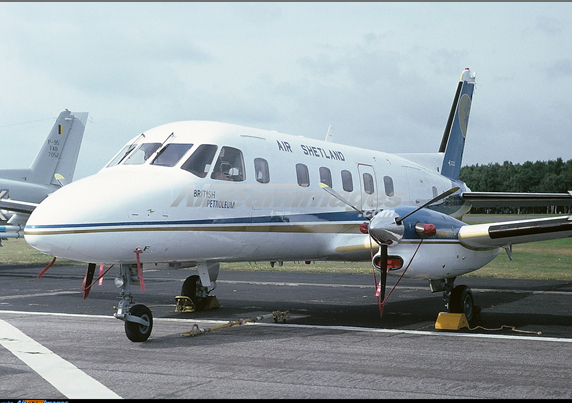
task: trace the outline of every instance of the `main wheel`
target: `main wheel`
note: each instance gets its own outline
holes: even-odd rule
[[[150,335],[152,330],[153,322],[152,314],[149,308],[144,305],[139,304],[131,307],[129,311],[131,315],[139,317],[144,320],[149,324],[143,325],[135,322],[125,321],[125,331],[127,336],[131,341],[136,342],[142,342],[147,340]]]
[[[471,322],[473,319],[475,311],[474,302],[471,289],[464,285],[459,285],[453,289],[450,295],[449,302],[449,313],[464,313],[468,322]]]
[[[202,310],[204,303],[204,299],[197,296],[198,287],[202,284],[198,275],[190,275],[184,282],[181,289],[181,295],[184,296],[189,297],[195,306],[195,310]]]

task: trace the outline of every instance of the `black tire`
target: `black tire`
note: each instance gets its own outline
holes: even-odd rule
[[[147,321],[149,325],[142,325],[138,323],[132,322],[125,320],[125,331],[128,338],[133,342],[142,342],[146,341],[149,337],[151,333],[153,325],[153,321],[152,314],[149,308],[144,305],[139,304],[132,306],[129,310],[130,314],[141,318]]]
[[[184,282],[181,289],[181,295],[184,296],[189,297],[195,306],[195,310],[202,310],[205,302],[203,298],[197,296],[197,291],[198,287],[202,284],[198,275],[190,275]]]
[[[472,321],[475,315],[475,309],[474,302],[471,289],[464,285],[459,285],[452,290],[449,300],[449,313],[464,313],[466,318],[468,322]]]

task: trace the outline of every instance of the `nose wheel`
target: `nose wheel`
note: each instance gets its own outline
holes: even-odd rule
[[[125,331],[128,338],[134,342],[143,342],[147,340],[151,333],[153,325],[153,321],[152,314],[149,308],[142,304],[138,304],[129,308],[129,313],[125,321]],[[132,321],[134,317],[138,318],[140,320]]]
[[[121,301],[118,303],[117,312],[113,315],[118,319],[125,321],[125,330],[127,338],[134,342],[143,342],[147,340],[151,333],[153,325],[153,318],[150,309],[144,305],[140,304],[133,305],[133,297],[130,289],[130,285],[138,281],[138,278],[134,271],[132,266],[121,264],[119,277],[115,279],[116,286],[120,288]]]

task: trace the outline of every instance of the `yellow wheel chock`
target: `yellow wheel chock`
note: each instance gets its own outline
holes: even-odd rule
[[[464,313],[451,313],[439,312],[437,320],[435,324],[435,329],[448,330],[458,330],[465,327],[469,328],[468,322]]]
[[[195,312],[196,309],[194,304],[190,298],[186,296],[177,296],[175,297],[176,301],[176,311],[179,312]]]

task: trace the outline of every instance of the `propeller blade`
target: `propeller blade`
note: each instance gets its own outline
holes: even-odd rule
[[[385,297],[387,274],[388,252],[388,245],[380,245],[380,256],[381,276],[377,291],[377,295],[379,306],[380,314],[380,318],[382,317],[384,309],[385,301]]]
[[[88,263],[88,268],[84,277],[84,280],[81,288],[83,292],[83,296],[84,300],[86,299],[89,294],[96,266],[94,263]]]
[[[448,196],[456,192],[461,188],[458,187],[454,187],[446,191],[434,198],[424,204],[411,212],[402,217],[399,217],[395,219],[396,224],[400,225],[405,219],[420,210],[435,202]]]
[[[371,218],[367,217],[362,210],[359,209],[351,204],[342,196],[335,191],[330,187],[324,183],[320,182],[318,185],[330,194],[335,197],[339,200],[343,202],[350,207],[361,214],[366,218],[371,221]]]

